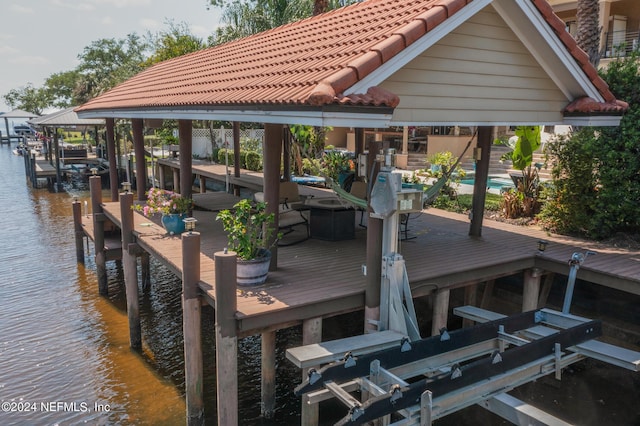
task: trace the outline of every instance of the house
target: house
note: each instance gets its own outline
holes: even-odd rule
[[[600,40],[601,66],[605,66],[614,57],[627,55],[632,50],[636,50],[639,45],[640,15],[640,3],[634,0],[599,0],[599,24],[601,31]],[[568,32],[575,37],[577,29],[577,0],[548,0],[554,11],[565,24]]]
[[[277,213],[284,126],[290,124],[353,128],[356,153],[365,151],[365,128],[436,126],[440,128],[467,126],[478,127],[476,181],[469,235],[480,237],[493,127],[524,124],[617,126],[628,104],[616,99],[545,0],[368,0],[259,34],[159,63],[76,109],[80,118],[106,118],[109,158],[115,158],[113,134],[114,119],[131,119],[137,158],[143,158],[142,128],[144,119],[174,119],[180,122],[180,194],[191,195],[191,121],[199,119],[265,123],[264,190],[269,212]],[[380,250],[375,243],[383,240],[381,219],[371,218],[367,231],[367,269],[365,296],[365,327],[371,327],[380,311]],[[448,289],[443,289],[437,302],[447,313]],[[112,201],[118,201],[118,181],[111,180]],[[299,321],[314,320],[314,314],[300,310]],[[375,153],[381,146],[372,140],[367,148]],[[277,248],[272,255],[272,267],[278,268]],[[219,424],[231,424],[225,415],[219,413]],[[135,166],[144,176],[144,162]],[[187,391],[187,400],[198,397]]]

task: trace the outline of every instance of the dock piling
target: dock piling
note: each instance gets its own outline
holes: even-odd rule
[[[187,425],[204,425],[203,374],[203,363],[201,329],[201,301],[199,295],[198,283],[200,279],[200,234],[196,232],[184,232],[182,236],[182,259],[183,265],[182,280],[183,290],[182,294],[185,371],[186,409]]]
[[[124,272],[124,276],[130,337],[130,347],[135,350],[141,350],[142,346],[141,339],[141,331],[139,307],[139,297],[137,271],[137,261],[135,249],[133,247],[134,243],[133,232],[134,225],[132,208],[133,204],[133,194],[128,192],[120,194],[121,226],[122,254],[122,260]]]
[[[90,191],[91,197],[91,204],[94,226],[94,235],[95,257],[96,269],[98,281],[99,295],[108,296],[108,284],[106,266],[106,256],[104,244],[105,243],[104,234],[104,220],[102,204],[102,196],[101,177],[96,175],[89,178]]]
[[[82,212],[82,207],[80,202],[75,198],[72,204],[73,217],[75,238],[76,254],[77,262],[83,264],[84,264],[85,260],[84,255],[84,246],[83,241],[84,233],[82,227],[82,218],[81,220]]]
[[[276,348],[276,331],[268,331],[262,333],[261,338],[261,415],[265,418],[269,419],[273,418],[275,412],[276,400],[275,392],[276,390],[276,360],[275,356]]]
[[[237,310],[236,280],[237,276],[236,266],[237,262],[236,252],[218,252],[214,254],[215,266],[215,309],[216,349],[217,391],[218,424],[230,426],[238,425],[238,392],[237,369],[237,335],[235,314]]]

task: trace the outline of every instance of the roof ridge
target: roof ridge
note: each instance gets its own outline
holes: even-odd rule
[[[314,88],[309,96],[309,101],[314,104],[322,101],[329,103],[346,90],[365,77],[413,43],[474,0],[441,0],[436,3],[429,3],[425,5],[425,11],[391,33],[391,35],[374,45],[366,52],[352,60],[339,70],[323,80]]]

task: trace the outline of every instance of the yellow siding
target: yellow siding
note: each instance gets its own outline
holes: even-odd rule
[[[413,60],[382,83],[382,87],[400,96],[401,101],[394,114],[393,122],[430,122],[479,123],[486,121],[495,121],[497,112],[504,122],[557,122],[562,120],[561,111],[569,101],[492,7],[488,7],[442,39],[435,45]]]

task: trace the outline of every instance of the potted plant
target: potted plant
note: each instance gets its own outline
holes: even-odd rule
[[[260,202],[253,205],[249,199],[243,199],[234,205],[233,209],[220,211],[216,219],[221,221],[228,238],[228,248],[236,253],[238,258],[237,265],[237,283],[243,285],[256,285],[264,283],[267,277],[271,256],[270,247],[276,242],[278,238],[270,245],[269,241],[274,231],[272,226],[275,218],[273,213],[266,214],[266,203]]]
[[[151,188],[147,193],[147,198],[145,206],[138,204],[134,206],[135,210],[140,211],[147,217],[157,214],[162,214],[161,223],[168,233],[172,235],[184,232],[185,228],[184,220],[188,212],[193,207],[193,200],[183,197],[179,194],[174,192],[157,188]]]

